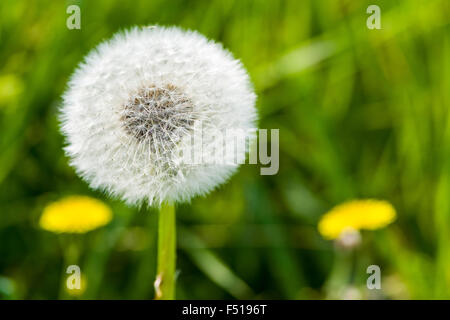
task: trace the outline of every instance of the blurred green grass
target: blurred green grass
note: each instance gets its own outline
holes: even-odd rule
[[[365,265],[379,264],[386,283],[383,290],[387,298],[450,298],[450,70],[450,2],[446,0],[353,1],[349,0],[269,1],[107,1],[23,1],[1,0],[0,9],[0,298],[57,299],[61,273],[64,268],[62,250],[57,236],[38,229],[37,222],[44,205],[68,194],[88,194],[106,200],[112,207],[116,217],[109,226],[82,236],[83,253],[81,267],[89,280],[84,298],[152,298],[155,267],[156,214],[155,210],[133,209],[92,190],[75,175],[62,151],[63,140],[58,130],[57,111],[68,77],[90,49],[119,30],[135,25],[175,25],[196,30],[224,44],[248,69],[257,93],[261,128],[280,128],[280,170],[276,176],[260,176],[258,166],[244,165],[231,181],[207,197],[179,207],[178,298],[244,298],[307,299],[327,297],[327,282],[337,258],[333,244],[321,239],[315,228],[320,215],[337,203],[354,197],[374,197],[391,201],[398,210],[398,221],[387,229],[363,234],[366,244],[355,285],[365,287]],[[381,6],[382,30],[366,29],[366,9],[371,3]],[[68,30],[66,9],[72,3],[81,7],[81,30]]]

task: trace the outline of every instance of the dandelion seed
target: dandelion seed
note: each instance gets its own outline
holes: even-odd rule
[[[77,172],[94,188],[102,189],[130,204],[140,204],[145,201],[150,205],[166,202],[185,202],[197,195],[203,195],[228,179],[235,171],[239,164],[209,164],[189,165],[180,160],[180,154],[191,154],[193,147],[191,137],[198,123],[202,122],[204,155],[209,154],[213,150],[224,150],[225,146],[213,138],[213,132],[230,128],[254,129],[256,120],[255,97],[248,76],[241,63],[220,45],[208,40],[198,33],[175,28],[153,27],[149,28],[137,28],[115,35],[112,39],[101,44],[89,54],[72,77],[64,97],[64,104],[61,110],[62,129],[67,141],[66,151]],[[245,149],[242,154],[238,158],[245,157]]]
[[[215,153],[223,154],[227,144],[216,137],[216,133],[230,128],[249,129],[254,128],[256,119],[255,96],[247,74],[241,63],[220,45],[208,40],[198,33],[175,28],[153,27],[149,28],[137,28],[115,35],[112,39],[101,44],[89,54],[72,77],[64,97],[64,104],[61,110],[62,129],[67,141],[66,152],[77,172],[94,188],[102,189],[130,204],[160,205],[158,228],[158,246],[156,291],[158,299],[173,299],[175,295],[175,252],[176,226],[174,202],[188,202],[193,196],[205,194],[228,179],[237,169],[239,162],[231,163],[227,161],[211,163],[208,159]],[[194,164],[183,161],[183,156],[198,152],[199,147],[191,141],[201,130],[201,145],[202,155],[206,160]],[[234,155],[238,159],[245,158],[246,148]]]

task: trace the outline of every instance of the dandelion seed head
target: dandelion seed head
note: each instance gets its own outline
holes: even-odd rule
[[[145,201],[151,205],[167,202],[187,202],[194,196],[205,194],[228,179],[237,170],[238,164],[210,164],[189,165],[180,161],[180,155],[192,152],[191,136],[201,122],[203,133],[203,148],[205,154],[224,147],[214,136],[213,131],[231,128],[253,129],[256,125],[255,95],[248,76],[241,63],[219,44],[209,40],[198,33],[177,28],[152,27],[148,28],[136,28],[117,34],[110,40],[104,42],[88,54],[70,79],[61,110],[62,131],[66,138],[67,145],[65,149],[71,164],[76,170],[93,188],[102,189],[130,204],[140,204]],[[246,149],[236,156],[245,157]]]
[[[127,132],[138,140],[141,141],[148,139],[152,145],[156,145],[160,143],[170,143],[173,139],[180,140],[184,134],[190,132],[195,120],[195,111],[194,113],[192,102],[180,92],[177,88],[172,85],[168,85],[161,88],[151,86],[140,89],[136,94],[130,97],[130,101],[127,102],[123,109],[123,114],[122,118],[124,126]]]

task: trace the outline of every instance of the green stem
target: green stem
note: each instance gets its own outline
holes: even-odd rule
[[[155,299],[164,300],[171,300],[175,299],[175,270],[176,248],[176,227],[175,210],[174,206],[166,203],[161,206],[159,213],[158,230],[158,242],[157,265],[157,276],[155,282]]]
[[[60,287],[59,299],[71,299],[66,289],[67,277],[69,276],[66,272],[68,266],[73,265],[77,265],[79,260],[80,252],[80,244],[77,240],[76,236],[68,234],[70,235],[60,235],[60,241],[62,248],[63,262]]]

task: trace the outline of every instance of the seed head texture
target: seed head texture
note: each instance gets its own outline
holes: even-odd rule
[[[256,127],[255,95],[247,73],[240,62],[219,44],[209,40],[197,32],[185,31],[175,27],[157,27],[135,28],[119,33],[90,52],[71,77],[60,109],[61,129],[66,138],[65,150],[78,174],[86,180],[92,188],[101,189],[131,204],[159,205],[163,202],[186,202],[196,195],[203,195],[224,182],[236,171],[238,164],[227,162],[221,163],[201,162],[195,165],[183,163],[180,157],[193,152],[192,136],[201,122],[202,134],[202,152],[204,156],[225,148],[223,141],[215,138],[215,132],[233,128],[246,130]],[[246,149],[237,151],[237,159],[245,158]]]

